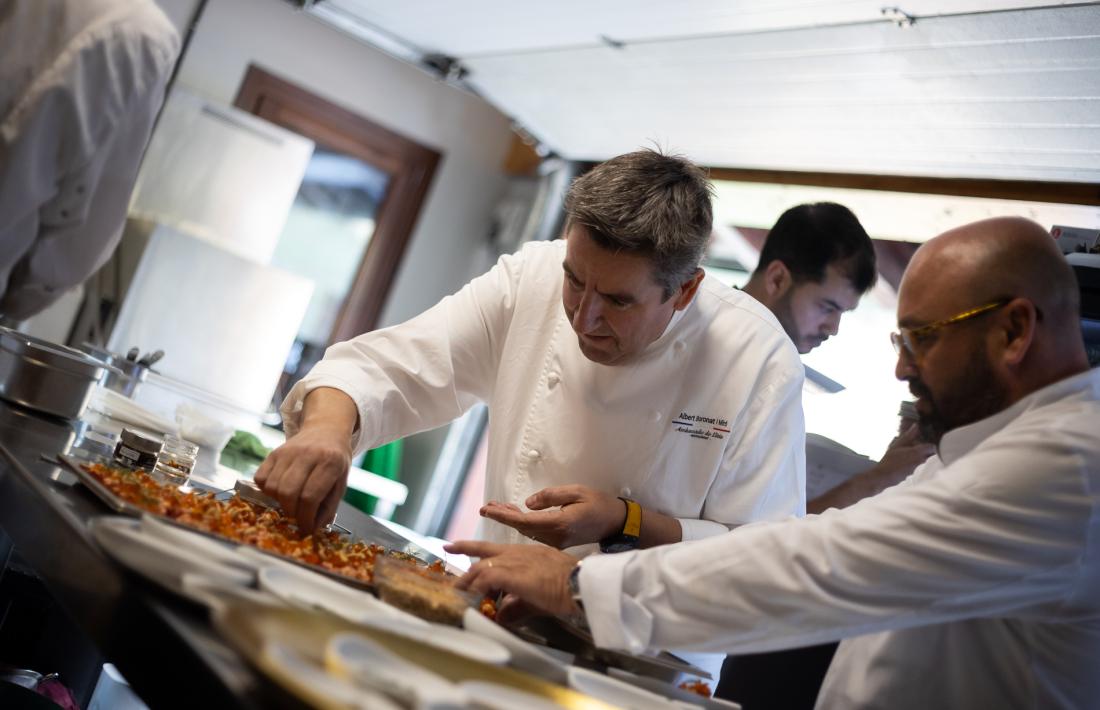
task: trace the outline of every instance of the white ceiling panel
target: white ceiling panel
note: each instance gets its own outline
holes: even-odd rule
[[[1048,5],[1020,10],[1035,3],[924,0],[903,5],[904,11],[919,18],[908,27],[881,20],[881,2],[802,0],[703,1],[615,0],[534,4],[492,1],[463,3],[327,0],[325,7],[339,6],[399,39],[457,56],[468,73],[464,81],[553,150],[569,158],[597,160],[655,143],[709,165],[787,170],[1100,182],[1100,3]],[[618,46],[591,40],[601,34],[626,43]]]
[[[511,0],[414,0],[406,3],[389,0],[321,0],[318,4],[335,10],[408,41],[426,52],[438,52],[461,58],[489,54],[507,54],[556,48],[573,48],[603,44],[604,37],[623,42],[651,41],[672,38],[742,33],[882,21],[884,5],[899,5],[906,14],[918,17],[1073,4],[1069,2],[1025,2],[1009,0],[598,0],[558,0],[540,3]]]

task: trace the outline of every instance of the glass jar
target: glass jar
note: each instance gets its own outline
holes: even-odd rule
[[[186,481],[194,469],[199,449],[198,445],[173,435],[169,435],[165,437],[162,449],[157,459],[154,471],[176,481]]]
[[[114,461],[128,467],[152,471],[156,464],[162,450],[162,441],[154,435],[138,429],[124,428],[121,432],[113,454]]]

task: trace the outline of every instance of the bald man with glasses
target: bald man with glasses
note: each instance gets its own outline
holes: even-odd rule
[[[1020,218],[999,218],[966,225],[931,240],[915,253],[899,291],[896,373],[915,395],[920,427],[939,452],[902,483],[850,507],[791,521],[752,524],[708,540],[576,561],[552,550],[457,542],[451,549],[482,558],[462,581],[468,587],[509,591],[554,614],[583,614],[600,646],[632,650],[671,647],[740,653],[766,651],[843,639],[817,701],[817,708],[1100,708],[1100,443],[1100,370],[1089,370],[1079,324],[1079,295],[1072,270],[1041,226]]]

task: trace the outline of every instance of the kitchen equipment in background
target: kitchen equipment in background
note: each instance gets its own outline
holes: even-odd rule
[[[110,372],[104,382],[104,386],[127,397],[133,397],[138,388],[145,379],[148,373],[148,368],[138,362],[128,359],[119,360],[115,359],[112,363],[117,369]]]
[[[23,432],[28,436],[42,442],[44,451],[53,451],[66,452],[85,439],[88,429],[88,423],[80,419],[65,421],[50,417],[43,417],[22,407],[0,404],[0,428],[9,428]]]
[[[0,398],[66,420],[78,419],[84,411],[94,389],[108,371],[108,366],[85,353],[62,345],[38,339],[11,329],[0,327]]]
[[[1052,235],[1073,269],[1078,283],[1080,302],[1080,320],[1083,337],[1090,366],[1095,367],[1100,366],[1100,229],[1054,225],[1051,230]]]
[[[162,448],[154,467],[154,473],[162,475],[171,482],[181,484],[187,481],[195,467],[200,447],[194,443],[171,434],[164,437]]]
[[[1080,320],[1086,351],[1090,366],[1095,367],[1100,366],[1100,254],[1077,254],[1067,255],[1067,257],[1075,271],[1079,287],[1081,316]]]
[[[1059,225],[1054,225],[1051,229],[1051,233],[1063,254],[1080,253],[1100,253],[1100,230]]]
[[[111,366],[103,382],[103,386],[126,397],[133,397],[148,374],[148,364],[143,363],[146,358],[138,359],[139,349],[134,347],[129,350],[126,357],[101,347],[85,342],[80,345],[80,350]],[[163,358],[163,351],[157,350]]]
[[[157,463],[163,447],[163,441],[154,434],[133,428],[124,428],[121,432],[114,453],[114,460],[124,466],[151,471]]]
[[[149,375],[134,400],[171,420],[175,418],[175,405],[162,402],[165,395],[179,402],[179,390],[188,390],[183,399],[199,397],[227,402],[227,406],[252,414],[252,422],[240,422],[240,416],[224,423],[250,431],[258,428],[258,416],[266,410],[313,291],[313,283],[274,267],[267,266],[160,224],[153,231],[124,300],[107,349],[117,352],[134,345],[144,349],[159,348],[172,354],[157,364],[162,378]]]
[[[151,368],[155,363],[162,359],[165,354],[163,350],[157,350],[138,359],[137,363],[147,368]]]

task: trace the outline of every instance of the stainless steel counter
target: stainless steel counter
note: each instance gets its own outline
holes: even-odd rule
[[[109,511],[68,472],[42,459],[66,452],[74,443],[94,446],[85,422],[72,424],[48,420],[0,401],[0,527],[11,538],[18,553],[38,574],[53,597],[93,641],[105,657],[116,665],[146,703],[154,707],[294,707],[297,703],[246,664],[234,649],[225,644],[210,626],[205,610],[170,594],[133,575],[102,554],[87,532],[88,521]],[[410,542],[344,503],[338,513],[340,522],[360,537],[395,548],[410,550]]]

